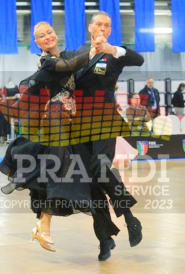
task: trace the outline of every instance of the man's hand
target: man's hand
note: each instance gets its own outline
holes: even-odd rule
[[[106,38],[104,37],[103,33],[100,33],[98,37],[95,38],[97,39],[93,39],[92,37],[92,45],[94,49],[95,47],[96,53],[94,54],[105,53],[115,55],[116,55],[117,51],[116,47],[111,45],[111,44],[108,43]]]
[[[96,47],[102,44],[102,43],[106,43],[107,42],[106,38],[102,35],[98,36],[94,41],[94,46]]]
[[[98,36],[99,37],[93,38],[95,37],[91,37],[91,39],[92,47],[100,45],[102,43],[108,42],[107,41],[107,40],[104,36],[102,32],[100,32]]]
[[[112,56],[116,55],[117,51],[116,47],[111,45],[107,42],[106,43],[102,43],[98,45],[95,44],[95,47],[97,54],[100,53],[104,53],[114,55]]]

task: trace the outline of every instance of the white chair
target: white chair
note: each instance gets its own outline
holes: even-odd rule
[[[181,123],[181,134],[185,134],[185,118],[184,116],[181,120],[180,125]]]
[[[147,122],[146,123],[146,124],[149,130],[151,131],[153,127],[153,121],[151,120]]]
[[[156,117],[153,121],[153,134],[158,135],[172,135],[172,120],[167,116],[160,116]]]
[[[179,119],[176,115],[170,115],[168,116],[171,120],[172,124],[172,135],[174,135],[181,134],[181,123]]]
[[[120,105],[120,109],[118,109],[119,114],[124,118],[126,117],[126,109],[128,105],[127,104],[127,94],[126,92],[118,91],[116,93],[116,99],[117,105],[118,103]]]

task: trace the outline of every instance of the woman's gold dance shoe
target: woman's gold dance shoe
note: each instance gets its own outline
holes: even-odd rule
[[[49,232],[41,232],[41,230],[38,224],[37,224],[35,228],[32,230],[31,235],[31,241],[33,242],[34,239],[38,240],[40,244],[44,249],[54,252],[57,251],[49,244],[54,244],[54,243],[51,237],[50,236]]]

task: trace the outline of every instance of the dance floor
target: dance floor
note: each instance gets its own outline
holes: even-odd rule
[[[5,274],[91,274],[155,274],[168,274],[185,273],[185,199],[185,160],[173,160],[175,161],[141,162],[133,162],[131,169],[125,171],[121,170],[121,174],[127,187],[139,202],[132,210],[135,216],[141,221],[143,228],[143,240],[138,246],[131,248],[129,245],[127,228],[124,226],[125,222],[123,216],[117,219],[112,211],[111,215],[113,220],[121,231],[115,239],[116,247],[112,252],[112,256],[107,261],[99,262],[97,258],[99,252],[98,245],[99,244],[93,232],[93,225],[91,217],[83,214],[67,217],[52,217],[51,235],[55,243],[56,253],[49,252],[41,248],[38,242],[30,243],[30,233],[36,222],[35,216],[30,210],[28,205],[29,197],[28,191],[14,191],[11,195],[7,196],[0,193],[0,226],[1,230],[0,237],[0,273]],[[0,173],[0,188],[7,183],[6,177]],[[0,147],[0,156],[2,158],[6,147]]]

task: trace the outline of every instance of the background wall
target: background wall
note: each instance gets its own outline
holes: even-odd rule
[[[152,77],[157,80],[164,80],[166,77],[176,81],[185,82],[185,53],[172,53],[171,44],[171,34],[166,34],[155,34],[156,51],[154,52],[142,53],[145,59],[145,64],[141,67],[130,67],[125,68],[119,79],[122,80],[133,79],[137,81],[144,81],[148,77]],[[23,79],[27,77],[37,69],[37,64],[38,56],[31,54],[29,49],[30,43],[30,9],[20,10],[18,5],[17,10],[18,40],[19,44],[19,55],[0,55],[0,87],[4,86],[10,77],[16,85]],[[133,48],[135,43],[134,38],[134,15],[133,2],[131,1],[132,6],[127,8],[127,7],[120,6],[121,15],[122,37],[122,44]],[[170,1],[160,1],[158,0],[154,2],[156,6],[155,15],[155,27],[157,28],[166,27],[171,28],[171,18]],[[64,11],[62,5],[63,1],[61,1],[61,8],[57,10],[53,9],[53,25],[58,35],[61,50],[65,50],[64,39]],[[98,1],[90,2],[92,1],[87,0],[86,4],[92,3],[91,6],[86,5],[86,30],[90,21],[92,14],[99,9]],[[86,35],[86,41],[90,43],[90,36],[87,30]],[[125,0],[120,0],[120,3],[124,4]],[[20,0],[16,2],[22,2]]]
[[[142,67],[126,67],[120,76],[119,80],[125,80],[129,79],[140,80],[144,81],[148,77],[152,77],[157,80],[163,80],[166,78],[170,78],[173,80],[180,80],[181,82],[185,81],[185,53],[172,53],[170,47],[167,45],[163,47],[157,47],[155,52],[149,53],[142,53],[143,57],[144,55],[145,62]],[[23,47],[19,47],[19,55],[0,55],[0,87],[4,86],[9,78],[10,76],[16,85],[23,79],[27,77],[37,70],[37,61],[39,56],[31,54],[28,46]],[[63,50],[65,46],[61,46],[60,49]]]

